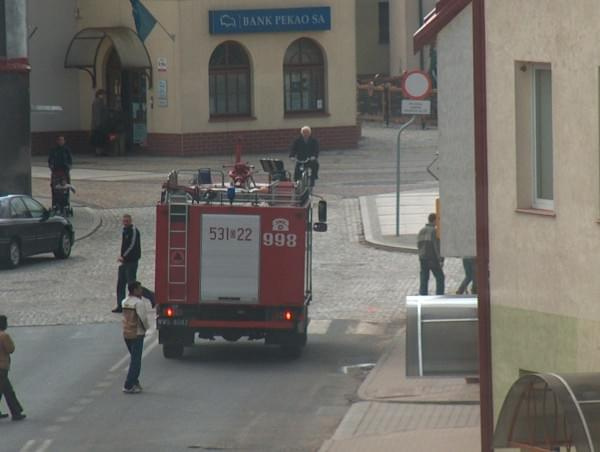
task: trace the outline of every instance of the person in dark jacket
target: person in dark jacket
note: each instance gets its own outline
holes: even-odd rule
[[[442,268],[443,262],[443,258],[441,257],[439,240],[436,233],[436,213],[431,213],[428,217],[428,223],[419,231],[417,239],[418,250],[420,265],[420,282],[419,295],[428,295],[428,289],[429,273],[432,272],[436,280],[436,295],[444,295],[444,281],[445,277]]]
[[[141,245],[140,232],[133,224],[131,215],[125,214],[122,218],[123,229],[122,234],[121,252],[118,261],[120,264],[118,269],[117,294],[117,306],[112,312],[117,313],[122,312],[122,308],[121,304],[126,295],[126,287],[128,283],[136,281],[137,275],[138,262],[141,256]]]
[[[312,136],[312,132],[310,126],[303,126],[301,129],[301,135],[293,142],[289,156],[291,158],[296,160],[296,164],[294,174],[294,181],[298,181],[302,178],[301,169],[302,164],[300,162],[309,160],[305,163],[303,167],[311,169],[310,185],[314,187],[315,181],[318,177],[319,164],[318,160],[319,150],[319,142]]]
[[[10,366],[10,355],[14,352],[15,348],[14,344],[9,334],[4,331],[7,329],[7,317],[0,314],[0,398],[4,396],[12,416],[12,421],[19,421],[25,419],[26,415],[23,413],[23,409],[16,396],[14,390],[8,377]],[[7,414],[1,413],[0,418],[7,418]]]
[[[57,206],[57,200],[55,194],[55,187],[63,177],[66,179],[67,183],[70,183],[70,171],[72,164],[72,155],[70,150],[63,135],[58,135],[56,141],[56,146],[50,150],[48,158],[48,166],[51,172],[50,184],[52,196],[52,206]]]
[[[66,141],[64,135],[58,135],[56,141],[56,146],[50,150],[48,158],[48,166],[52,173],[62,173],[67,180],[70,184],[70,170],[72,166],[72,156],[70,148],[66,145]]]
[[[98,89],[95,94],[95,98],[92,104],[92,114],[90,143],[94,147],[97,156],[105,155],[105,148],[107,144],[109,113],[106,103],[106,92],[102,89]]]

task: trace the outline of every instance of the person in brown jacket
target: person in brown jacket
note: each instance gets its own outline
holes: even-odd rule
[[[140,393],[142,389],[139,379],[140,374],[144,339],[146,332],[150,327],[148,320],[148,316],[152,310],[150,302],[142,297],[143,292],[141,283],[138,281],[133,281],[128,284],[128,289],[129,295],[122,301],[123,323],[123,334],[126,345],[130,355],[130,364],[123,390],[124,393],[131,394]]]
[[[8,377],[8,373],[10,368],[10,355],[14,352],[15,348],[14,344],[10,336],[5,331],[7,328],[7,317],[0,314],[0,398],[4,395],[7,404],[11,413],[13,421],[19,421],[25,419],[26,415],[23,413],[23,409],[17,398],[10,381]],[[3,414],[0,417],[6,418],[9,415]]]

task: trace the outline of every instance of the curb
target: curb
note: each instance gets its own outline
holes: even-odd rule
[[[377,218],[377,213],[375,203],[369,202],[369,198],[375,199],[377,196],[363,196],[359,198],[360,213],[362,221],[364,237],[364,242],[368,245],[378,249],[389,251],[406,253],[411,254],[417,254],[418,251],[416,247],[400,245],[392,245],[384,241],[379,227],[379,223],[372,220],[372,218]]]
[[[406,332],[406,327],[404,326],[399,328],[396,334],[392,338],[390,342],[387,346],[384,352],[377,362],[374,368],[370,371],[365,379],[359,387],[357,391],[357,395],[361,401],[382,401],[379,399],[370,397],[365,394],[366,389],[376,377],[390,357],[398,339]],[[405,378],[404,374],[401,378]]]

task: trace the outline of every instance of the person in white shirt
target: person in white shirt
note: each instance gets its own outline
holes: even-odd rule
[[[141,283],[138,281],[133,281],[128,284],[128,296],[122,301],[123,323],[123,334],[126,345],[130,355],[130,364],[123,390],[124,393],[132,394],[141,392],[142,388],[139,381],[139,376],[141,372],[141,364],[144,339],[146,332],[150,327],[148,317],[152,309],[150,302],[142,297],[143,292]]]

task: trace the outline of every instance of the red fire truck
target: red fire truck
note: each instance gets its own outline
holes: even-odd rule
[[[164,184],[160,202],[156,208],[156,243],[155,284],[159,340],[166,358],[181,358],[185,346],[193,346],[196,334],[199,338],[212,340],[219,336],[231,342],[246,337],[251,340],[264,339],[267,344],[279,344],[285,353],[298,357],[307,340],[308,308],[312,298],[311,279],[312,231],[326,231],[326,201],[318,201],[318,222],[313,223],[312,193],[307,173],[299,182],[291,181],[280,160],[262,159],[261,163],[268,180],[262,183],[255,182],[252,166],[242,162],[239,153],[226,181],[224,171],[205,169],[192,171],[182,170],[172,171]]]

